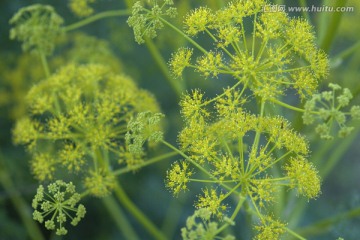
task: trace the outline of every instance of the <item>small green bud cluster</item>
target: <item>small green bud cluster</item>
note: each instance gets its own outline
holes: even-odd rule
[[[47,191],[41,184],[38,188],[32,203],[32,207],[36,210],[33,213],[33,218],[41,223],[45,222],[45,227],[49,230],[56,230],[56,235],[63,235],[67,234],[67,230],[64,225],[70,220],[71,225],[76,226],[85,215],[86,211],[85,207],[81,204],[78,204],[81,198],[80,194],[76,193],[75,187],[72,182],[66,183],[61,180],[57,180],[47,186]]]
[[[175,77],[181,77],[184,68],[193,68],[205,77],[211,77],[216,78],[222,75],[228,75],[250,88],[255,95],[265,100],[277,99],[286,93],[286,89],[295,89],[301,98],[305,99],[316,91],[319,80],[327,76],[329,66],[326,54],[315,46],[315,37],[311,25],[304,20],[296,18],[291,19],[283,12],[270,13],[262,12],[262,8],[267,2],[263,0],[249,1],[231,1],[225,8],[215,11],[205,7],[200,7],[190,12],[184,22],[186,34],[194,37],[200,33],[206,33],[214,42],[215,49],[208,50],[197,47],[202,53],[192,62],[193,49],[181,48],[171,56],[170,66]],[[253,28],[251,44],[248,37],[249,31],[244,27],[249,19],[252,19]]]
[[[56,12],[53,7],[46,5],[35,4],[28,7],[21,8],[15,15],[11,18],[9,23],[14,26],[10,31],[10,39],[16,39],[23,42],[22,47],[23,51],[30,52],[41,53],[47,55],[51,55],[54,49],[56,39],[60,36],[63,32],[62,28],[63,20]]]
[[[133,28],[134,33],[136,42],[140,44],[144,43],[144,37],[155,38],[157,35],[156,31],[163,28],[164,24],[159,20],[163,16],[175,17],[177,12],[176,13],[176,8],[170,7],[174,4],[172,0],[164,0],[160,6],[157,0],[150,1],[151,5],[151,9],[149,10],[143,6],[143,3],[139,1],[134,4],[132,8],[132,15],[128,18],[128,22],[129,26]]]
[[[353,96],[351,92],[348,88],[344,88],[340,95],[341,88],[339,85],[330,83],[329,85],[330,91],[325,91],[318,94],[314,94],[311,99],[306,102],[305,107],[305,111],[303,115],[303,120],[306,125],[317,123],[316,132],[324,139],[333,139],[333,135],[334,129],[338,128],[338,137],[345,137],[351,133],[354,128],[355,127],[347,126],[349,119],[358,120],[360,119],[360,106],[352,106],[350,110],[344,111],[343,109],[348,106]]]
[[[125,136],[125,139],[130,153],[138,154],[142,155],[144,154],[143,145],[147,140],[150,144],[159,142],[163,138],[163,134],[160,128],[160,122],[164,115],[160,113],[145,112],[141,112],[134,118],[129,121],[127,127],[128,131]]]
[[[202,240],[200,239],[209,240],[213,240],[217,239],[226,240],[235,240],[235,237],[231,235],[228,235],[224,237],[218,236],[219,231],[219,223],[211,221],[211,212],[205,208],[197,209],[192,216],[188,217],[186,223],[186,227],[181,229],[182,237],[185,240]],[[229,224],[234,225],[234,223],[229,219],[225,219]],[[201,221],[197,221],[198,218]]]

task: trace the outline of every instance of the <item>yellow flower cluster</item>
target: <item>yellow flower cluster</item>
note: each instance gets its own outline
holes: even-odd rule
[[[268,209],[268,205],[274,202],[278,188],[285,186],[297,189],[298,193],[308,198],[316,198],[320,192],[320,179],[317,171],[306,159],[309,153],[308,142],[291,128],[287,120],[279,116],[256,115],[244,111],[243,106],[246,102],[242,92],[232,88],[226,88],[223,93],[212,99],[206,99],[203,93],[197,90],[184,96],[180,104],[185,122],[185,127],[180,133],[178,138],[182,150],[186,155],[185,160],[179,163],[175,163],[167,173],[167,185],[176,195],[182,190],[188,189],[188,185],[193,182],[220,184],[221,190],[205,188],[195,204],[196,208],[205,208],[210,211],[212,215],[222,218],[227,208],[225,201],[231,194],[238,196],[242,194],[250,201],[261,221],[265,221]],[[264,225],[258,229],[266,235],[277,236],[283,232],[282,226],[273,221],[269,226]],[[184,161],[190,163],[202,173],[195,173]],[[283,173],[274,175],[274,169],[285,169]]]
[[[44,71],[39,59],[32,54],[25,53],[20,56],[13,54],[1,54],[0,61],[0,77],[2,80],[2,86],[0,86],[0,107],[9,106],[8,112],[3,112],[3,116],[7,115],[7,117],[13,120],[23,117],[27,112],[25,96],[30,88],[45,77]],[[122,69],[122,64],[111,49],[107,41],[78,32],[71,34],[67,34],[66,40],[56,41],[56,47],[62,55],[53,55],[49,60],[49,69],[56,69],[70,62],[82,64],[87,63],[101,63],[107,66],[113,71],[120,74]]]
[[[167,177],[166,186],[172,191],[173,191],[174,195],[178,195],[181,191],[184,191],[188,189],[187,187],[187,183],[188,183],[190,178],[193,174],[193,173],[189,168],[189,164],[185,161],[181,161],[183,162],[175,162],[172,167],[170,171],[169,169],[167,173]]]
[[[262,7],[266,4],[266,0],[246,1],[231,1],[225,8],[215,11],[205,7],[198,8],[190,12],[184,22],[186,33],[191,36],[203,33],[213,40],[215,48],[208,50],[196,45],[201,54],[192,64],[191,59],[192,49],[181,49],[173,55],[170,66],[175,76],[180,77],[183,70],[187,67],[193,68],[206,77],[218,77],[224,75],[229,75],[234,79],[247,85],[257,97],[267,100],[278,99],[289,89],[295,89],[301,98],[306,98],[315,92],[319,80],[327,76],[329,66],[326,54],[317,48],[315,44],[315,38],[311,25],[304,20],[297,18],[290,19],[284,12],[268,13],[262,11]],[[252,31],[248,30],[248,23],[253,25]]]
[[[109,68],[99,64],[79,65],[71,64],[60,69],[57,73],[33,86],[26,97],[29,111],[29,115],[24,117],[17,122],[13,132],[15,144],[25,144],[33,156],[31,164],[35,177],[41,181],[55,178],[57,172],[66,169],[69,174],[74,173],[84,175],[84,183],[93,195],[103,196],[109,193],[116,178],[108,171],[119,163],[110,162],[109,156],[123,164],[138,164],[141,158],[137,162],[123,161],[124,151],[127,156],[133,155],[127,150],[131,144],[126,144],[125,135],[128,130],[128,123],[139,113],[146,111],[159,112],[159,108],[153,96],[147,92],[138,88],[130,78],[124,75],[117,75],[112,73]]]

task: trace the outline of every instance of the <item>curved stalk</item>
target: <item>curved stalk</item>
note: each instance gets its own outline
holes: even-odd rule
[[[84,26],[101,19],[106,18],[112,17],[127,16],[131,14],[131,11],[126,9],[127,10],[117,10],[107,11],[96,14],[78,22],[72,24],[64,27],[64,30],[65,32],[74,30]]]
[[[159,229],[148,219],[145,215],[130,199],[127,195],[124,190],[119,183],[117,183],[114,190],[116,195],[118,199],[125,208],[131,213],[133,217],[137,219],[142,225],[154,238],[154,239],[161,240],[165,240],[167,239]]]

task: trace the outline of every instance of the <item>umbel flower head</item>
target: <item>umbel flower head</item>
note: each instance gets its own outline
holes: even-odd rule
[[[51,55],[54,49],[55,41],[63,32],[62,28],[63,20],[56,12],[53,7],[46,5],[36,4],[28,7],[21,8],[10,20],[9,23],[14,26],[10,31],[10,38],[19,40],[19,41],[23,42],[22,47],[23,51],[39,53],[47,55]]]
[[[224,218],[229,208],[226,203],[231,195],[242,196],[248,200],[262,223],[266,222],[270,204],[274,202],[278,189],[285,186],[291,189],[297,189],[298,194],[310,199],[316,198],[320,193],[320,178],[317,171],[313,165],[306,160],[309,150],[306,139],[294,131],[287,120],[279,116],[266,116],[252,114],[244,111],[243,106],[242,93],[230,88],[225,89],[223,93],[214,98],[207,100],[201,92],[194,91],[183,98],[181,102],[183,117],[185,121],[185,126],[178,136],[182,151],[187,155],[182,162],[174,163],[171,169],[167,171],[166,185],[176,195],[183,190],[187,190],[190,183],[209,183],[218,184],[219,188],[205,187],[195,203],[196,208],[204,208],[210,211],[211,215],[220,219]],[[268,223],[258,229],[267,232],[270,228],[274,230],[274,236],[280,235],[284,229],[280,230],[282,225],[273,220],[267,228]],[[273,169],[283,169],[284,171],[275,175]],[[195,173],[194,168],[196,168],[201,174]]]
[[[67,183],[61,180],[58,180],[53,183],[49,184],[46,189],[41,185],[38,187],[37,192],[34,198],[31,206],[35,209],[33,213],[33,218],[41,223],[45,222],[45,227],[49,230],[56,230],[56,235],[63,235],[67,234],[67,229],[65,228],[65,224],[70,221],[71,225],[76,226],[79,222],[85,215],[86,211],[85,207],[81,204],[77,204],[81,200],[80,194],[76,193],[75,187],[72,182]]]
[[[191,60],[191,56],[196,53],[191,49],[181,49],[172,56],[170,66],[175,76],[180,77],[185,68],[192,68],[207,78],[212,77],[217,78],[222,75],[229,75],[239,83],[251,89],[256,96],[265,100],[279,99],[289,89],[295,89],[301,98],[305,99],[316,91],[318,81],[327,76],[329,67],[326,54],[315,46],[315,37],[311,25],[301,18],[290,18],[283,12],[264,12],[263,8],[266,4],[266,0],[236,0],[229,3],[222,9],[215,11],[205,7],[198,8],[190,12],[185,19],[184,24],[185,33],[192,37],[204,33],[214,44],[212,49],[206,49],[197,45],[200,55]],[[251,24],[252,28],[244,27]]]
[[[56,173],[63,169],[69,174],[76,173],[79,177],[84,175],[85,185],[92,194],[98,196],[103,196],[109,193],[115,180],[110,170],[120,164],[138,164],[143,160],[137,155],[138,161],[123,161],[124,149],[128,157],[132,155],[128,150],[132,144],[127,145],[126,136],[129,121],[143,111],[159,112],[159,108],[153,96],[146,91],[137,88],[134,82],[127,76],[113,74],[107,67],[98,64],[80,65],[71,64],[62,68],[49,78],[33,86],[30,90],[26,98],[28,104],[29,114],[18,121],[13,132],[15,144],[25,144],[33,157],[31,161],[32,170],[36,178],[41,181],[54,179]],[[151,133],[149,128],[161,129],[155,123],[157,118],[151,120],[144,118],[148,122],[143,127],[151,139],[155,137]],[[140,142],[144,146],[146,138]]]

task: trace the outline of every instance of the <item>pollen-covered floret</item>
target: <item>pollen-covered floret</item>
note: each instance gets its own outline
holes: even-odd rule
[[[185,19],[184,23],[186,28],[186,32],[190,35],[196,35],[197,33],[205,31],[207,28],[211,28],[211,26],[214,20],[214,16],[211,9],[210,9],[206,7],[201,7],[192,11]]]
[[[41,223],[45,222],[44,223],[46,228],[50,230],[56,230],[56,235],[63,235],[67,234],[67,229],[65,228],[65,224],[70,221],[73,226],[76,226],[79,222],[85,215],[86,211],[85,207],[81,204],[78,204],[81,198],[80,194],[76,192],[75,187],[72,182],[67,183],[61,180],[58,180],[53,183],[49,184],[46,189],[41,185],[38,187],[37,192],[32,202],[32,207],[35,209],[33,213],[33,218]]]
[[[173,73],[175,77],[181,77],[184,69],[189,66],[190,66],[190,62],[193,51],[192,49],[187,48],[183,48],[179,50],[174,54],[173,54],[169,64],[172,72]]]
[[[10,32],[10,38],[19,40],[19,41],[23,42],[22,47],[24,51],[27,51],[37,53],[39,52],[46,55],[51,55],[54,49],[55,41],[63,32],[62,28],[63,20],[56,12],[53,7],[47,5],[35,4],[30,6],[22,8],[10,19],[9,24],[14,25]]]
[[[207,77],[212,76],[212,77],[216,77],[220,74],[223,67],[224,66],[221,53],[217,52],[209,52],[209,53],[198,58],[196,63],[197,69],[203,76]]]
[[[221,219],[222,218],[224,217],[224,212],[228,209],[227,205],[222,202],[225,198],[225,194],[223,193],[218,194],[216,190],[216,189],[211,188],[211,189],[206,188],[204,189],[203,190],[203,195],[198,196],[198,200],[195,204],[195,207],[199,209],[204,208],[210,211],[211,214]]]
[[[316,198],[320,193],[320,178],[318,172],[312,164],[302,157],[295,158],[291,158],[290,162],[284,167],[287,175],[290,179],[291,187],[297,189],[299,194],[309,198]]]
[[[179,192],[187,190],[187,185],[191,176],[193,175],[193,171],[190,169],[189,164],[185,161],[180,161],[182,162],[177,162],[173,164],[172,163],[171,169],[167,171],[166,182],[166,186],[173,192],[175,196],[179,194]]]
[[[209,116],[209,114],[204,105],[205,100],[204,97],[204,93],[203,93],[199,90],[196,89],[191,92],[191,94],[185,94],[180,102],[181,110],[181,112],[185,120],[190,121],[192,120],[190,119],[202,119]]]

